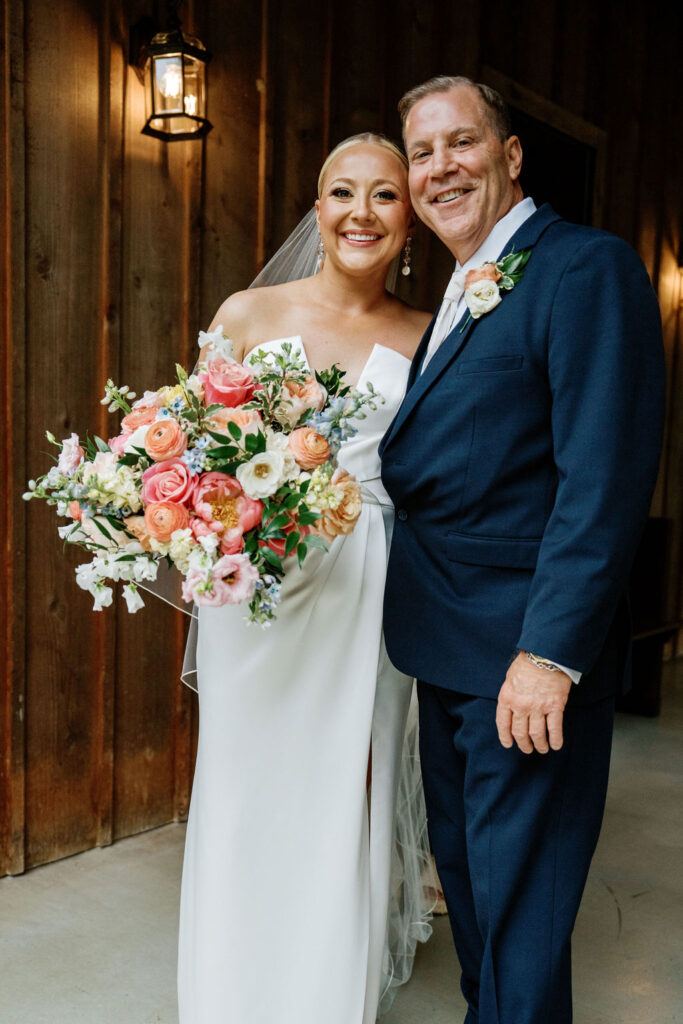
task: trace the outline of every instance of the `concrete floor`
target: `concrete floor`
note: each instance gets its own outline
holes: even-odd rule
[[[184,827],[170,826],[0,882],[0,1024],[178,1024],[175,1003],[175,960],[178,894]],[[683,757],[683,663],[666,670],[664,712],[657,721],[618,715],[606,819],[577,925],[574,960],[576,1024],[683,1024]],[[446,919],[436,919],[433,940],[420,949],[412,981],[402,989],[383,1024],[456,1024],[463,1019],[463,1002],[458,989],[458,970]]]

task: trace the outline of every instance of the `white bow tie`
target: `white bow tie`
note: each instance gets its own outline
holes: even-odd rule
[[[422,373],[430,360],[454,326],[457,313],[457,307],[465,289],[466,272],[461,269],[455,271],[452,275],[445,292],[422,365]]]

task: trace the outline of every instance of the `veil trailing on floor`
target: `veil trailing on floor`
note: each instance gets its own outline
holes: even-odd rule
[[[385,1014],[392,1005],[397,988],[410,978],[417,942],[425,941],[431,933],[430,921],[435,883],[431,862],[419,761],[417,700],[413,691],[403,743],[401,769],[399,778],[394,845],[392,855],[390,908],[382,969],[382,983],[379,1012]],[[314,209],[310,209],[285,242],[248,287],[266,287],[312,276],[319,270],[319,237]],[[157,582],[148,587],[155,594],[189,615],[190,622],[182,674],[183,683],[197,690],[196,646],[197,640],[197,609],[182,602],[177,572],[161,569]],[[387,276],[387,288],[393,292],[397,280],[398,262],[396,258]],[[325,894],[310,894],[314,898]]]

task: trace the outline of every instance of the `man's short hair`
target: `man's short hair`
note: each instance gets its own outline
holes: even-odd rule
[[[506,102],[498,91],[484,84],[475,82],[465,76],[437,76],[413,88],[404,94],[398,104],[398,108],[403,128],[410,110],[419,101],[435,93],[447,92],[456,87],[467,86],[477,90],[482,100],[489,125],[499,141],[504,142],[512,133],[510,113]]]

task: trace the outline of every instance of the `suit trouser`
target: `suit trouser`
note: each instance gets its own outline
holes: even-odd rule
[[[496,700],[461,694],[420,682],[420,751],[431,843],[448,908],[454,939],[462,971],[461,986],[469,1007],[465,1024],[571,1024],[571,936],[601,824],[608,779],[614,705],[612,697],[586,707],[569,708],[565,711],[563,748],[545,755],[521,753],[516,746],[508,751],[499,744],[495,724]]]

